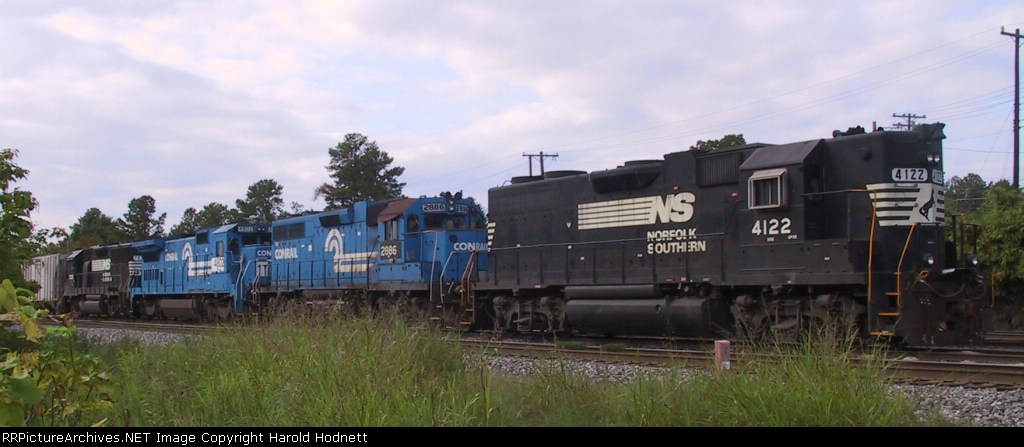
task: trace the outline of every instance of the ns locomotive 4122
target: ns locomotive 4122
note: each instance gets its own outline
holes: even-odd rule
[[[566,331],[602,334],[671,334],[679,336],[746,336],[822,325],[865,338],[878,337],[914,346],[978,342],[988,325],[989,293],[969,248],[946,237],[954,227],[945,217],[943,174],[943,124],[935,123],[901,131],[851,129],[826,138],[781,145],[752,144],[709,151],[688,151],[666,154],[662,160],[630,161],[615,169],[594,172],[558,171],[539,176],[514,178],[510,184],[489,190],[489,270],[478,272],[474,290],[474,326],[484,328]]]

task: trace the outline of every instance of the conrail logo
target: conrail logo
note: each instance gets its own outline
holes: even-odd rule
[[[693,216],[694,212],[695,194],[687,192],[663,196],[655,196],[580,204],[578,206],[578,228],[582,230],[647,225],[658,223],[681,223],[688,222]]]
[[[369,269],[369,259],[377,254],[376,252],[358,252],[346,253],[344,243],[344,235],[336,228],[330,230],[325,241],[324,251],[332,254],[333,263],[334,263],[333,269],[335,273],[342,273],[365,272]]]
[[[455,242],[453,245],[453,251],[459,252],[476,251],[487,251],[487,244],[482,242]]]

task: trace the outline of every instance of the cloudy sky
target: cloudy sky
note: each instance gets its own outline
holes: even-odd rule
[[[678,0],[408,1],[268,1],[0,0],[0,147],[19,149],[18,164],[32,173],[16,185],[32,192],[41,204],[33,219],[38,227],[71,226],[88,208],[97,207],[111,217],[122,217],[131,198],[151,194],[172,226],[186,209],[217,201],[231,205],[256,181],[270,177],[284,186],[284,200],[320,210],[324,202],[311,199],[316,186],[328,180],[328,150],[350,133],[364,133],[405,168],[406,196],[461,190],[485,203],[488,189],[529,171],[527,153],[559,154],[545,161],[546,170],[604,170],[629,160],[658,158],[703,140],[740,132],[748,141],[780,144],[830,136],[832,131],[858,125],[887,127],[902,120],[892,114],[915,114],[946,123],[946,176],[976,173],[989,181],[1012,178],[1013,39],[999,33],[1024,27],[1024,1],[682,1]]]

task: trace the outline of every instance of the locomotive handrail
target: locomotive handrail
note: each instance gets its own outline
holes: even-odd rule
[[[906,254],[909,248],[910,242],[917,227],[918,227],[918,223],[913,223],[910,229],[895,273],[897,282],[896,294],[897,300],[897,307],[901,306],[902,292],[902,285],[901,281],[902,273],[902,268]]]
[[[873,269],[874,247],[874,241],[875,229],[877,225],[877,200],[876,196],[870,196],[872,203],[871,223],[869,235],[868,246],[867,284],[867,301],[869,308],[873,302]],[[871,190],[866,189],[855,189],[856,192],[866,192],[870,194]]]
[[[455,251],[451,251],[442,267],[442,268],[438,277],[439,291],[444,291],[444,278],[447,267],[452,258],[456,253]],[[439,296],[438,305],[443,305],[444,296],[443,294]],[[432,276],[433,274],[433,268],[432,270]],[[430,279],[433,280],[433,277]],[[436,237],[435,240],[436,243]]]
[[[433,303],[434,289],[431,284],[434,278],[434,270],[437,263],[436,256],[438,248],[438,238],[436,234],[433,239],[434,241],[434,246],[433,250],[431,254],[431,264],[430,283],[428,283],[428,287],[429,295],[428,302]]]
[[[242,264],[246,261],[244,255],[240,254],[238,263],[242,266],[239,271],[238,276],[233,286],[235,293],[237,293],[235,299],[237,299],[241,296],[243,292],[242,287],[243,283],[242,280],[244,275],[252,261],[250,259],[243,267]],[[232,303],[233,306],[236,303]]]
[[[489,252],[509,250],[514,250],[528,248],[538,248],[564,246],[593,245],[611,243],[631,242],[646,241],[646,238],[641,237],[639,238],[634,238],[612,239],[596,241],[583,241],[559,243],[526,245],[519,245],[507,247],[493,247],[487,248]],[[715,232],[711,233],[696,233],[696,236],[725,236],[729,234],[725,232]]]
[[[801,197],[814,196],[820,195],[835,194],[844,194],[862,192],[871,192],[867,189],[854,188],[852,189],[837,190],[829,191],[825,191],[805,193],[800,194]]]

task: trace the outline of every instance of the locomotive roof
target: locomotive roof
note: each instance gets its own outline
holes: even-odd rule
[[[814,150],[820,146],[823,140],[819,139],[776,146],[765,146],[757,149],[744,161],[740,167],[741,170],[754,170],[785,166],[802,163]]]
[[[407,199],[397,199],[390,202],[387,206],[378,216],[378,221],[388,221],[402,215],[412,204],[416,203],[418,199],[405,198]]]

